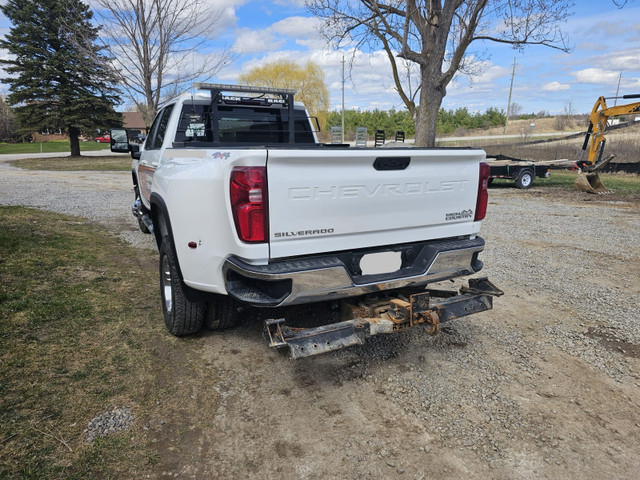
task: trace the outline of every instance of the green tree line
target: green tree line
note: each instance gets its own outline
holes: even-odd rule
[[[388,139],[394,138],[397,131],[404,131],[407,138],[415,136],[414,123],[408,110],[362,110],[350,109],[345,111],[345,135],[347,140],[354,140],[356,127],[366,127],[370,137],[374,134],[376,130],[384,130]],[[452,110],[440,109],[437,121],[437,133],[442,134],[450,134],[461,128],[469,130],[474,129],[487,128],[505,125],[506,117],[504,110],[489,107],[484,113],[470,113],[465,107]],[[327,121],[327,131],[333,126],[341,126],[341,111],[333,111],[328,114]]]

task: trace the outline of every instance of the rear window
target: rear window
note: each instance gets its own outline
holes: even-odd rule
[[[218,123],[220,143],[229,144],[275,144],[288,143],[289,139],[288,122],[288,109],[277,106],[264,107],[219,105],[218,110]],[[211,114],[210,105],[184,104],[175,140],[177,142],[213,142],[214,138],[211,126]],[[295,143],[315,143],[314,136],[308,119],[304,110],[295,110]]]

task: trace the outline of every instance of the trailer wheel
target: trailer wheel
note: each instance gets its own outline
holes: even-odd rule
[[[169,236],[164,236],[160,247],[159,268],[162,305],[165,324],[170,333],[176,336],[181,336],[195,333],[201,329],[204,320],[206,303],[202,302],[193,302],[188,300],[185,294],[180,276],[175,252]]]
[[[212,330],[219,330],[233,327],[237,324],[239,317],[239,311],[237,303],[231,298],[220,294],[216,299],[208,302],[207,312],[205,322],[207,329]]]
[[[531,187],[533,182],[533,173],[529,170],[524,170],[518,177],[515,181],[517,188],[523,189],[527,189]]]

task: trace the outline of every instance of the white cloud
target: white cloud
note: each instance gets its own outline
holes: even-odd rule
[[[596,36],[601,35],[607,37],[614,37],[619,36],[620,32],[620,23],[617,21],[610,21],[606,20],[597,23],[592,27],[590,31],[590,35]]]
[[[318,48],[321,49],[325,46],[326,40],[319,32],[320,20],[314,17],[293,16],[284,19],[273,24],[270,28],[276,33],[290,38],[295,39],[296,44],[312,49]]]
[[[483,61],[478,64],[481,73],[473,78],[473,84],[481,84],[492,83],[496,80],[503,77],[511,75],[511,69],[507,67],[499,66],[487,61]]]
[[[620,90],[621,94],[627,93],[632,94],[640,93],[636,90],[640,89],[640,77],[632,78],[628,78],[623,75],[621,82]]]
[[[576,51],[589,51],[598,52],[607,51],[608,47],[605,45],[593,42],[585,42],[576,46]]]
[[[287,7],[287,6],[304,7],[307,0],[274,0],[274,4]]]
[[[212,9],[217,10],[228,8],[234,8],[239,7],[247,3],[250,0],[203,0],[203,3],[209,5]]]
[[[562,91],[571,89],[569,84],[560,83],[556,81],[552,81],[542,86],[543,91]]]
[[[313,17],[292,16],[284,19],[273,24],[271,28],[274,32],[291,37],[295,37],[307,35],[316,28],[319,23],[319,20]]]
[[[254,30],[247,28],[236,30],[236,40],[232,48],[233,51],[240,54],[253,54],[276,50],[284,45],[284,40],[277,40],[269,29],[258,30]]]
[[[587,68],[582,70],[573,73],[573,74],[578,82],[592,84],[614,84],[618,79],[620,72],[598,68]]]
[[[322,36],[317,31],[318,20],[312,17],[292,16],[276,22],[268,27],[263,29],[255,30],[247,28],[237,30],[235,33],[236,41],[233,47],[234,51],[245,54],[252,54],[275,50],[281,47],[289,40],[294,40],[296,44],[300,45],[312,50],[317,49],[322,49],[326,43]]]

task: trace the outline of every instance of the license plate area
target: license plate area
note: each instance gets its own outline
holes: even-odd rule
[[[363,276],[368,275],[375,275],[391,273],[398,271],[402,265],[402,257],[400,252],[388,251],[390,252],[384,252],[365,254],[360,260],[359,265]]]

